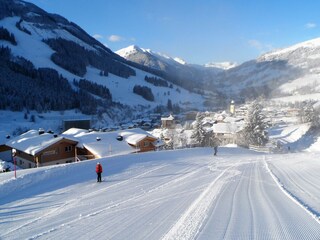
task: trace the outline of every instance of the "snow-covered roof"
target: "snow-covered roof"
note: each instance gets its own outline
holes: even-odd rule
[[[167,120],[174,120],[174,118],[171,114],[169,117],[163,117],[160,119],[164,121]]]
[[[229,134],[233,134],[237,132],[239,128],[237,124],[231,123],[216,123],[218,124],[214,124],[211,129],[212,129],[214,133],[220,133]]]
[[[202,120],[202,124],[213,124],[217,121],[211,117],[206,117]]]
[[[86,130],[74,128],[72,128],[61,134],[66,138],[72,139],[78,141],[78,147],[87,149],[91,152],[98,157],[103,157],[113,155],[128,154],[136,151],[137,150],[128,144],[135,145],[147,136],[156,139],[155,137],[143,130],[138,128],[134,129],[113,131],[114,132],[98,132],[94,131],[90,132]],[[123,138],[121,141],[118,136],[122,136]]]
[[[131,129],[127,130],[119,131],[119,135],[121,135],[127,143],[134,145],[135,145],[142,140],[147,137],[154,138],[155,140],[158,139],[154,136],[143,130],[139,128],[134,128],[136,129]]]
[[[53,144],[63,139],[63,137],[62,136],[58,136],[48,133],[39,134],[39,130],[29,130],[29,131],[6,142],[6,145],[10,147],[24,152],[28,154],[35,155],[48,147]]]
[[[227,123],[232,123],[237,122],[243,120],[243,117],[232,117],[228,116],[226,117],[225,117],[223,121]]]

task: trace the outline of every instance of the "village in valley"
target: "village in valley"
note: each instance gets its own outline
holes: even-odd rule
[[[91,120],[64,120],[63,125],[63,131],[56,133],[50,130],[38,129],[31,129],[21,134],[15,136],[2,132],[0,147],[1,171],[9,171],[14,169],[13,164],[22,169],[76,162],[100,158],[151,151],[178,149],[196,147],[214,147],[232,144],[267,152],[281,152],[290,150],[290,143],[272,136],[268,136],[268,141],[260,144],[244,144],[241,138],[241,134],[246,124],[249,104],[238,106],[232,100],[227,110],[216,112],[204,112],[190,111],[184,114],[163,116],[154,113],[151,117],[118,126],[106,127],[102,129],[92,129]],[[264,127],[270,129],[276,126],[301,123],[301,110],[292,106],[285,111],[278,111],[277,106],[262,107],[260,113],[263,117]]]

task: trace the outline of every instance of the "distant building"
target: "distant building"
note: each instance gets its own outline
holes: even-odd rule
[[[138,152],[154,151],[159,145],[158,139],[145,131],[139,128],[115,131],[111,132],[101,132],[91,131],[91,132],[81,129],[72,128],[62,134],[65,138],[72,139],[78,142],[77,147],[77,158],[80,160],[105,157],[110,156],[128,154]]]
[[[63,120],[63,127],[64,131],[66,131],[71,128],[74,128],[87,129],[87,130],[91,128],[91,120],[89,119],[75,119],[71,120]]]
[[[162,117],[161,120],[161,127],[164,128],[171,129],[175,128],[175,118],[171,115],[168,117]]]
[[[132,147],[138,150],[138,152],[154,151],[156,149],[157,145],[157,138],[149,134],[139,131],[135,132],[136,131],[129,132],[131,131],[124,131],[119,134],[119,135],[123,137],[126,142]]]
[[[241,131],[243,127],[243,123],[241,122],[219,122],[215,124],[213,124],[212,129],[211,127],[213,133],[218,137],[223,144],[234,143],[236,143],[237,138],[237,134]]]

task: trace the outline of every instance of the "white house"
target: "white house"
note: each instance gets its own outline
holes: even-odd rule
[[[83,129],[71,128],[62,134],[65,138],[73,140],[78,142],[77,147],[77,157],[81,160],[87,159],[98,158],[109,156],[120,155],[138,152],[152,151],[156,149],[157,145],[158,145],[157,138],[143,130],[138,128],[125,130],[121,130],[110,132],[100,132],[84,130]]]
[[[243,124],[242,123],[230,122],[219,122],[215,124],[213,124],[212,129],[211,127],[213,133],[224,143],[236,143],[236,141],[237,133],[238,133],[242,130],[243,126]]]

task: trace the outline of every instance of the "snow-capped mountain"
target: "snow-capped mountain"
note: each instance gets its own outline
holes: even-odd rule
[[[175,57],[171,57],[164,54],[154,52],[151,50],[138,47],[138,46],[133,45],[126,48],[116,51],[117,54],[130,61],[149,67],[153,69],[164,71],[169,79],[174,79],[185,86],[189,89],[193,89],[208,90],[207,85],[213,81],[216,75],[225,70],[219,66],[214,66],[206,67],[201,65],[193,64],[189,64],[180,58]]]
[[[285,48],[267,53],[253,60],[238,65],[230,62],[218,63],[209,63],[203,66],[185,63],[180,63],[169,57],[164,57],[151,51],[136,47],[131,47],[118,51],[117,53],[127,59],[153,68],[160,69],[184,78],[196,78],[199,85],[205,88],[217,91],[221,93],[228,99],[234,99],[240,101],[247,99],[252,99],[261,96],[270,97],[299,96],[301,100],[310,99],[320,99],[320,80],[319,76],[320,70],[320,38],[304,42]]]
[[[153,52],[151,49],[147,49],[141,48],[135,45],[131,45],[131,46],[116,51],[117,54],[124,58],[143,65],[146,66],[160,70],[165,70],[171,66],[169,65],[173,65],[177,67],[182,67],[179,65],[186,65],[187,63],[182,59],[177,57],[173,58],[164,54],[158,53]]]
[[[237,66],[238,64],[234,62],[211,62],[206,64],[205,63],[205,67],[210,67],[226,70],[228,70]]]
[[[320,38],[316,38],[311,40],[300,43],[287,48],[282,49],[265,54],[258,58],[258,61],[263,62],[269,61],[274,62],[278,62],[285,61],[287,65],[295,69],[299,73],[290,75],[290,81],[283,84],[279,87],[279,91],[286,94],[293,95],[303,95],[307,94],[320,93]]]
[[[250,98],[255,98],[259,96],[274,97],[295,96],[296,101],[298,95],[301,100],[312,99],[320,100],[320,80],[319,76],[320,70],[320,39],[318,38],[278,50],[273,51],[262,55],[255,60],[249,61],[220,73],[216,76],[216,80],[211,87],[218,89],[232,98],[242,100]]]
[[[165,72],[157,70],[126,60],[113,52],[88,34],[77,25],[56,14],[50,14],[30,3],[18,0],[0,0],[0,57],[1,61],[0,76],[8,76],[4,78],[0,78],[1,86],[11,91],[0,91],[0,96],[3,101],[0,105],[0,109],[8,109],[18,111],[25,109],[41,111],[56,110],[64,110],[78,108],[84,113],[105,115],[110,118],[117,117],[128,117],[130,112],[141,112],[141,110],[150,110],[160,106],[166,107],[170,99],[172,105],[187,109],[201,107],[204,100],[203,96],[185,90],[183,83],[171,78],[167,78]]]

